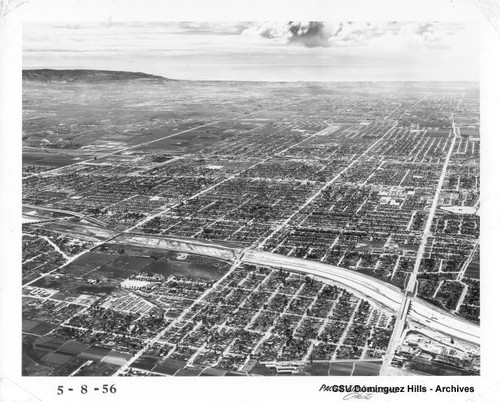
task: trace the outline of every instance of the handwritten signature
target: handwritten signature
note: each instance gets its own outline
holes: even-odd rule
[[[343,399],[344,400],[357,400],[361,399],[363,400],[367,400],[371,399],[373,394],[369,393],[354,392],[352,393],[346,394]]]

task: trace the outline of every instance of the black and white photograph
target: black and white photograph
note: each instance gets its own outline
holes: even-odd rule
[[[243,388],[263,377],[273,377],[272,387],[308,380],[308,398],[395,400],[411,393],[413,398],[432,397],[438,400],[496,400],[491,392],[481,396],[478,385],[485,375],[484,309],[494,309],[494,295],[485,296],[480,282],[494,282],[495,261],[480,254],[498,240],[498,217],[487,212],[498,208],[498,198],[483,195],[481,179],[490,180],[495,171],[484,163],[481,151],[493,153],[492,141],[482,144],[485,70],[485,30],[498,36],[499,28],[485,3],[459,2],[459,18],[441,12],[370,18],[366,13],[317,13],[304,21],[281,14],[264,18],[237,13],[237,20],[220,15],[154,15],[158,4],[125,18],[118,3],[114,15],[105,7],[91,19],[90,7],[73,0],[54,13],[40,2],[2,1],[4,17],[34,7],[22,21],[17,78],[19,128],[10,132],[17,142],[18,174],[9,174],[8,181],[17,182],[16,231],[7,235],[19,252],[4,267],[15,280],[8,293],[19,305],[8,314],[20,323],[12,331],[18,347],[11,355],[20,381],[56,380],[43,398],[12,380],[9,389],[21,388],[26,400],[62,400],[78,395],[118,397],[125,377],[153,377],[158,388],[183,381],[195,386],[201,379],[178,380],[173,377],[222,377]],[[484,17],[462,15],[466,3]],[[8,197],[6,179],[2,179],[2,197]],[[489,384],[498,395],[498,381]],[[487,116],[485,131],[493,130]],[[82,16],[68,4],[81,8]],[[489,230],[480,231],[481,220]],[[97,382],[88,377],[106,377]]]

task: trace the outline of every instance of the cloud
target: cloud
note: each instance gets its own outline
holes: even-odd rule
[[[249,24],[245,22],[211,22],[180,22],[178,25],[182,32],[186,34],[201,34],[224,35],[240,35],[244,29],[248,27]]]
[[[391,49],[404,49],[408,50],[429,49],[446,49],[456,46],[459,41],[458,39],[464,34],[463,30],[450,30],[438,25],[434,23],[413,23],[399,26],[398,29],[386,32],[372,39],[368,44],[376,48]]]
[[[350,22],[344,22],[337,25],[331,35],[328,42],[330,46],[359,46],[367,44],[372,40],[384,34],[384,30],[381,24]]]
[[[290,22],[287,27],[290,33],[289,42],[292,43],[302,44],[307,47],[324,47],[328,46],[328,40],[330,35],[330,31],[323,22]]]
[[[478,27],[474,24],[441,23],[363,22],[223,22],[151,23],[91,23],[81,22],[67,27],[62,23],[26,23],[23,28],[23,65],[27,68],[90,68],[140,71],[174,78],[212,80],[297,81],[444,80],[476,80],[478,76]]]
[[[246,36],[259,37],[267,39],[271,39],[278,42],[302,45],[306,47],[329,47],[328,40],[331,34],[330,29],[322,22],[304,22],[296,21],[283,23],[277,22],[265,22],[250,27],[244,30],[242,34]]]
[[[359,47],[364,46],[390,48],[420,48],[424,47],[433,48],[443,48],[449,45],[456,33],[464,27],[454,27],[454,29],[445,29],[441,24],[433,22],[417,23],[382,22],[373,23],[365,22],[341,22],[335,23],[312,21],[314,22],[267,22],[255,24],[244,30],[241,35],[270,40],[276,43],[305,46],[309,48],[318,47]]]

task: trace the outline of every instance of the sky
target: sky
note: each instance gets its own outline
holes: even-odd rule
[[[23,29],[23,68],[83,68],[145,72],[175,79],[206,80],[279,81],[416,81],[439,80],[479,80],[479,32],[476,24],[464,22],[382,22],[314,21],[248,22],[103,22],[30,22],[25,23]]]

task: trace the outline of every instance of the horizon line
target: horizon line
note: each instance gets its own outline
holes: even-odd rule
[[[202,82],[242,82],[246,83],[250,82],[261,83],[334,83],[353,82],[365,83],[370,82],[379,83],[383,82],[392,83],[421,83],[425,82],[470,83],[480,83],[480,79],[474,80],[469,79],[453,80],[448,80],[444,79],[440,80],[436,79],[430,79],[426,80],[418,79],[414,80],[400,79],[383,79],[361,80],[357,79],[349,80],[340,80],[336,81],[332,80],[284,80],[255,80],[251,79],[235,80],[213,79],[191,79],[167,77],[161,75],[153,74],[142,71],[118,70],[108,70],[88,68],[24,68],[23,66],[22,71],[52,70],[53,71],[90,71],[113,72],[121,72],[143,74],[149,75],[152,77],[173,81]]]

